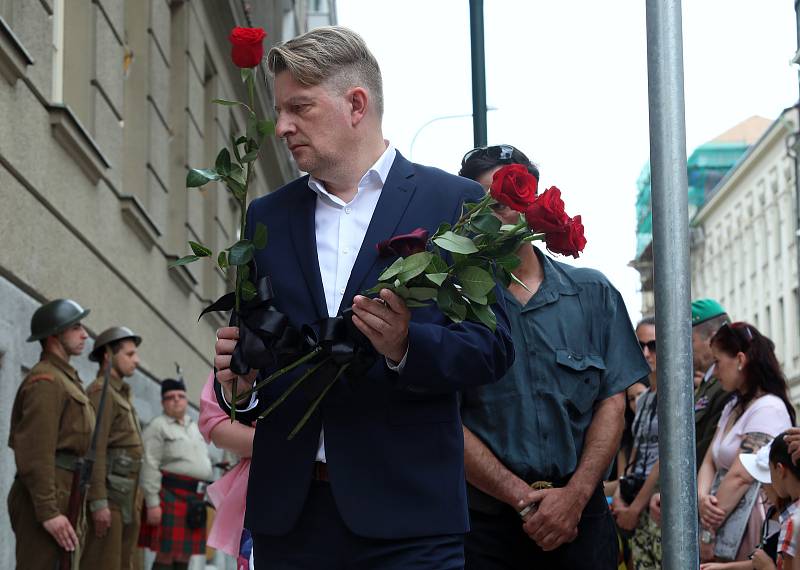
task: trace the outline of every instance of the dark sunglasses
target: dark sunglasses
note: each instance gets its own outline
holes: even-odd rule
[[[514,146],[502,144],[504,145],[496,145],[473,148],[464,155],[461,162],[462,168],[466,163],[467,161],[477,155],[484,155],[491,159],[499,161],[508,161],[512,160],[514,150]]]
[[[645,347],[652,353],[656,353],[656,340],[652,340],[645,342],[639,341],[639,345],[643,351]]]

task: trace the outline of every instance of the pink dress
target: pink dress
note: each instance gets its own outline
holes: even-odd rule
[[[727,433],[724,432],[736,403],[736,399],[729,402],[723,410],[718,424],[718,428],[711,445],[713,462],[716,468],[730,469],[741,452],[741,444],[745,434],[758,432],[767,434],[774,437],[792,426],[791,420],[784,402],[776,396],[768,394],[754,400],[737,420]],[[759,543],[761,528],[766,514],[761,501],[757,501],[753,509],[736,560],[745,560]]]
[[[207,488],[208,495],[216,510],[216,515],[207,541],[208,545],[238,559],[244,518],[250,466],[250,458],[244,458],[222,477]],[[200,412],[198,426],[205,440],[210,443],[210,435],[214,428],[222,422],[231,420],[219,406],[214,393],[214,377],[212,372],[201,393]]]

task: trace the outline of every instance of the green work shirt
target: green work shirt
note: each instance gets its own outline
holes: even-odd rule
[[[570,476],[577,468],[596,403],[621,392],[651,372],[634,333],[622,296],[599,271],[574,267],[551,259],[536,249],[544,270],[544,278],[538,290],[524,307],[506,290],[506,304],[516,356],[513,366],[499,382],[470,389],[461,394],[462,421],[492,452],[507,468],[529,483],[538,480],[554,481]]]

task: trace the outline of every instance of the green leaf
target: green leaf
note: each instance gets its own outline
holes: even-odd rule
[[[502,225],[501,221],[492,214],[488,213],[483,214],[476,215],[470,222],[471,228],[478,233],[490,234],[494,234],[498,233]]]
[[[259,152],[257,148],[248,152],[243,156],[241,158],[241,162],[244,163],[251,162],[255,160],[258,156]]]
[[[371,295],[375,295],[379,294],[382,289],[387,289],[394,290],[394,285],[390,283],[381,282],[373,287],[363,292],[362,295],[368,296]]]
[[[240,165],[233,163],[229,175],[229,177],[239,183],[243,187],[244,187],[246,179],[244,171]]]
[[[215,163],[216,172],[221,176],[224,176],[229,174],[231,170],[231,157],[229,152],[227,148],[222,148],[218,154]]]
[[[273,121],[264,119],[257,122],[257,131],[260,137],[263,138],[267,136],[275,135],[275,124]]]
[[[202,244],[192,241],[188,241],[189,245],[196,257],[207,257],[212,255],[212,250]]]
[[[430,252],[424,251],[412,255],[404,259],[402,271],[397,276],[403,283],[407,282],[425,271],[434,255]]]
[[[470,304],[469,310],[472,316],[474,315],[478,321],[482,323],[493,332],[495,331],[497,323],[496,316],[490,306],[484,305]]]
[[[235,135],[231,135],[231,147],[233,151],[234,156],[238,162],[242,162],[241,161],[239,150],[239,142],[237,142]]]
[[[460,295],[453,286],[447,286],[440,289],[437,294],[437,304],[439,308],[448,318],[457,323],[463,321],[466,316],[467,308]]]
[[[378,277],[379,281],[387,281],[391,279],[397,275],[403,270],[404,262],[404,258],[398,258],[392,265],[385,269],[383,273]]]
[[[258,121],[256,115],[253,113],[251,113],[248,119],[246,129],[246,135],[249,143],[257,148],[259,136],[258,131]]]
[[[255,232],[253,238],[253,244],[256,249],[262,249],[267,246],[268,236],[267,226],[261,222],[257,222]]]
[[[195,255],[188,255],[169,263],[168,266],[170,268],[176,267],[184,265],[191,263],[201,258]]]
[[[248,105],[242,102],[238,101],[222,99],[223,98],[212,99],[212,103],[213,103],[225,106],[241,106],[247,109],[249,109]]]
[[[221,251],[218,256],[217,261],[217,263],[220,269],[225,270],[228,266],[227,254],[225,251]]]
[[[246,190],[245,185],[236,180],[231,177],[226,177],[225,182],[227,187],[238,201],[245,201],[247,193]]]
[[[244,280],[241,284],[241,294],[245,301],[252,300],[256,296],[257,292],[256,286],[248,280]]]
[[[452,226],[448,223],[443,223],[438,226],[438,227],[433,237],[434,238],[438,237],[442,235],[450,230]]]
[[[497,265],[508,271],[512,271],[520,266],[521,260],[517,255],[513,254],[509,254],[495,260]]]
[[[433,242],[441,248],[454,253],[458,253],[467,255],[479,252],[470,238],[456,234],[451,231],[447,231],[439,237],[433,239]]]
[[[202,186],[211,181],[220,180],[220,175],[212,169],[191,169],[187,172],[186,181],[186,187],[190,188]]]
[[[237,268],[237,271],[240,275],[241,280],[243,280],[243,281],[248,279],[250,275],[250,269],[248,265],[242,265]]]
[[[429,264],[425,271],[430,274],[433,273],[446,273],[449,268],[447,262],[437,255],[434,255],[431,259]]]
[[[409,294],[408,299],[413,299],[419,301],[425,301],[434,299],[437,297],[438,289],[434,288],[420,287],[412,287],[408,289]]]
[[[449,275],[448,273],[430,273],[425,275],[430,281],[440,287],[445,280],[446,280]]]
[[[249,240],[240,240],[230,248],[228,259],[230,265],[240,266],[245,265],[253,258],[254,250],[253,243]]]
[[[486,302],[486,296],[494,287],[495,283],[493,277],[485,270],[475,266],[467,266],[458,270],[456,274],[465,296],[477,302]]]
[[[417,301],[413,299],[410,298],[405,301],[407,308],[422,308],[430,306],[430,304],[428,303]]]

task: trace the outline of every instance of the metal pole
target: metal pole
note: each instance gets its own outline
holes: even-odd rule
[[[470,0],[471,59],[472,63],[472,82],[473,116],[474,146],[480,147],[487,145],[487,122],[485,64],[483,8],[483,0]]]
[[[653,239],[656,321],[659,349],[658,375],[660,379],[658,392],[660,483],[662,498],[662,562],[664,570],[686,570],[699,567],[692,363],[687,168],[683,74],[681,0],[646,0],[650,143],[652,178]]]

